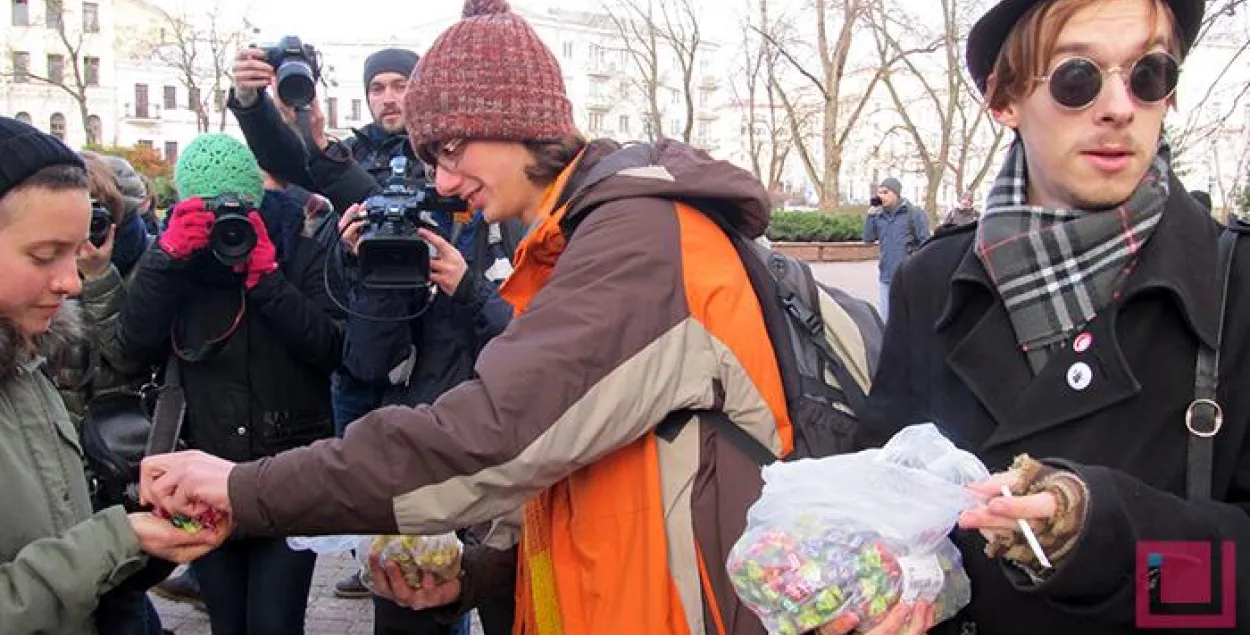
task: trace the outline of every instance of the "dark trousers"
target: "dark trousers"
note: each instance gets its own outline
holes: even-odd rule
[[[436,620],[433,611],[415,611],[399,605],[375,595],[373,599],[374,609],[374,635],[469,635],[467,617],[456,624],[443,624]]]
[[[123,588],[104,594],[94,615],[98,635],[161,635],[161,621],[154,606],[144,591]]]
[[[317,555],[310,551],[294,551],[288,548],[284,539],[233,539],[192,565],[207,607],[213,635],[300,635],[304,633],[305,613]]]
[[[340,370],[331,376],[331,402],[336,436],[341,438],[347,425],[377,408],[381,400],[382,392],[378,387],[356,379],[347,373]]]

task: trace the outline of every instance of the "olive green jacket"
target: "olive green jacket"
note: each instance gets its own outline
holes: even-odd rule
[[[101,595],[143,567],[146,561],[124,511],[119,506],[92,514],[77,432],[52,381],[45,373],[44,366],[64,356],[82,330],[76,302],[66,302],[56,317],[49,332],[37,338],[33,356],[11,324],[0,320],[0,484],[0,510],[4,510],[0,528],[0,631],[7,635],[54,633],[61,635],[90,635],[95,632],[92,616]]]

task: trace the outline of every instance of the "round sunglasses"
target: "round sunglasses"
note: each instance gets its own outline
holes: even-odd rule
[[[1104,70],[1093,60],[1083,57],[1070,57],[1059,62],[1048,75],[1037,77],[1039,81],[1048,83],[1051,96],[1060,106],[1070,110],[1081,110],[1087,108],[1095,102],[1103,90],[1105,76],[1114,73],[1120,73],[1135,99],[1143,104],[1150,105],[1160,102],[1170,97],[1176,89],[1180,70],[1178,61],[1171,54],[1161,51],[1155,51],[1144,54],[1127,69],[1119,66]]]

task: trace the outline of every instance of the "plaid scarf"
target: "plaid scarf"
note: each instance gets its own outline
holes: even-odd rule
[[[991,189],[985,214],[976,232],[976,252],[1003,300],[1021,347],[1036,374],[1047,362],[1049,350],[1089,323],[1099,311],[1107,307],[1132,269],[1136,257],[1157,226],[1169,195],[1170,147],[1161,139],[1156,158],[1131,197],[1115,209],[1093,212],[1071,209],[1053,209],[1028,205],[1025,152],[1021,140],[1015,140]]]

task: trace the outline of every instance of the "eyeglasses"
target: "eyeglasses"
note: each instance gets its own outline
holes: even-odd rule
[[[448,171],[453,171],[457,169],[466,144],[464,139],[453,139],[442,144],[433,154],[433,161],[426,164],[426,177],[429,182],[433,182],[438,169],[442,168]]]
[[[1093,60],[1083,57],[1071,57],[1059,62],[1048,75],[1036,77],[1038,81],[1049,83],[1050,96],[1061,106],[1070,110],[1083,110],[1095,102],[1104,88],[1103,77],[1113,73],[1120,73],[1136,100],[1146,105],[1153,105],[1170,97],[1176,89],[1180,72],[1178,60],[1170,54],[1162,51],[1155,51],[1144,54],[1127,69],[1119,66],[1104,70]]]

